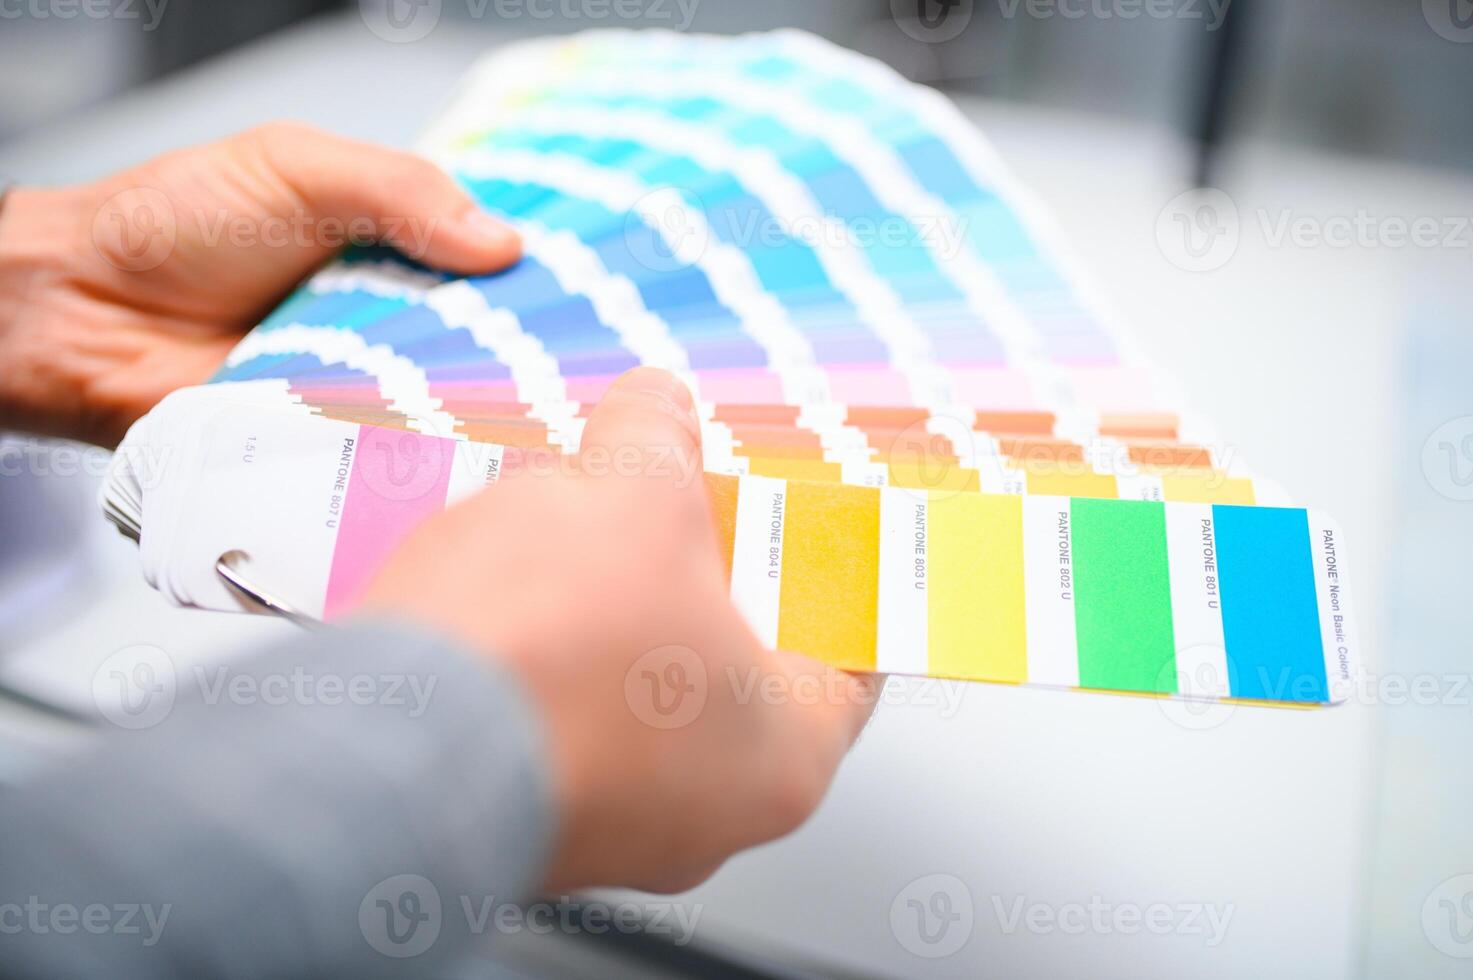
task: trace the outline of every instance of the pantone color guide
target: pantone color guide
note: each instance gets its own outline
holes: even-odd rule
[[[1349,612],[1338,527],[1316,512],[1294,509],[878,488],[753,476],[704,475],[735,603],[763,642],[847,669],[1072,688],[1319,704],[1337,701],[1350,677]],[[154,478],[188,498],[171,504],[178,519],[144,544],[145,574],[183,603],[233,610],[240,604],[215,574],[215,557],[235,549],[250,554],[254,575],[308,616],[333,619],[349,611],[394,546],[424,518],[516,470],[521,450],[238,404],[190,388],[166,400],[127,447],[136,459],[149,446],[194,441],[198,450],[165,458]]]
[[[1297,509],[863,488],[755,477],[711,477],[730,560],[732,596],[765,643],[803,652],[845,669],[1109,690],[1320,703],[1335,700],[1334,689],[1349,680],[1339,529],[1322,515]]]
[[[523,261],[493,276],[446,276],[382,248],[354,249],[312,277],[238,344],[209,386],[175,394],[130,433],[103,495],[108,518],[140,541],[145,577],[177,603],[238,609],[213,567],[224,550],[247,549],[271,587],[313,616],[343,613],[391,547],[424,516],[487,484],[522,453],[576,453],[587,414],[618,374],[642,363],[675,372],[697,396],[707,483],[724,543],[732,597],[763,641],[854,669],[1063,687],[1317,704],[1335,701],[1354,661],[1339,529],[1319,512],[1298,508],[1182,407],[1173,387],[1144,361],[1041,211],[953,104],[873,61],[798,32],[719,38],[655,32],[598,32],[506,46],[479,62],[419,146],[524,239]],[[216,501],[252,501],[226,514]]]
[[[242,343],[216,381],[284,379],[284,396],[328,416],[525,446],[576,447],[585,412],[621,371],[641,363],[673,370],[689,384],[702,405],[708,461],[718,471],[863,484],[916,483],[916,474],[985,491],[1250,504],[1277,498],[1198,422],[1182,419],[1169,388],[1135,356],[1039,214],[974,130],[947,101],[869,60],[791,31],[731,39],[613,31],[511,46],[487,58],[426,135],[422,147],[524,236],[526,257],[517,268],[495,276],[448,279],[377,251],[359,252],[315,277]]]

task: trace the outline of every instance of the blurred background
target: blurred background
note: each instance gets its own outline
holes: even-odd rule
[[[1473,4],[1466,0],[677,0],[366,0],[0,0],[0,176],[34,184],[85,180],[167,149],[284,115],[404,146],[479,52],[520,35],[614,27],[736,32],[789,26],[815,31],[953,95],[1051,212],[1147,355],[1180,381],[1193,409],[1294,498],[1337,514],[1351,540],[1369,680],[1352,704],[1317,713],[1238,711],[1219,725],[1195,727],[1133,700],[975,687],[955,712],[915,699],[881,709],[816,821],[794,837],[741,858],[685,900],[704,911],[692,948],[675,952],[655,941],[566,948],[518,935],[504,949],[524,975],[607,976],[722,970],[752,975],[1468,977],[1473,969],[1473,685],[1468,605],[1473,589],[1473,163]],[[0,434],[0,685],[0,778],[57,737],[53,706],[85,710],[94,665],[127,643],[158,643],[178,659],[217,657],[279,631],[279,624],[171,610],[139,581],[134,554],[100,520],[91,501],[106,453]],[[1232,916],[1220,937],[1027,928],[1010,916],[1018,901],[1058,912],[1081,904],[1209,906]],[[966,935],[948,956],[928,957],[891,911],[921,887],[967,908]],[[1204,208],[1232,231],[1208,261],[1173,235],[1175,216]],[[429,12],[434,27],[407,43],[374,27]],[[1437,233],[1408,242],[1418,222]]]
[[[651,26],[722,32],[797,26],[882,58],[913,79],[949,89],[1148,122],[1200,139],[1271,139],[1462,169],[1473,167],[1473,114],[1459,111],[1459,95],[1473,86],[1473,60],[1457,36],[1473,30],[1473,12],[1457,0],[1217,0],[957,0],[950,21],[970,20],[958,36],[939,42],[896,31],[890,0],[761,0],[644,4],[650,16],[625,24],[611,12],[573,12],[560,0],[394,0],[408,7],[430,3],[442,8],[447,30],[483,28],[538,33],[615,26]],[[0,57],[7,96],[0,110],[0,139],[12,138],[67,113],[319,15],[354,6],[353,0],[8,0],[0,10]],[[894,0],[901,16],[919,20],[915,0]]]

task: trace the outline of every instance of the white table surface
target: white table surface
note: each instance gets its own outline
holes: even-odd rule
[[[814,821],[789,839],[738,858],[688,900],[703,903],[702,930],[709,938],[867,973],[948,976],[1351,976],[1366,948],[1376,788],[1374,708],[1353,704],[1321,712],[1238,709],[1216,729],[1190,731],[1149,700],[972,686],[953,718],[923,703],[882,708]],[[1397,443],[1398,354],[1408,294],[1428,275],[1443,285],[1467,276],[1467,258],[1381,249],[1271,248],[1255,212],[1335,215],[1366,207],[1399,214],[1473,213],[1473,186],[1463,179],[1259,147],[1239,153],[1226,182],[1246,219],[1242,246],[1227,268],[1208,274],[1183,273],[1163,257],[1154,238],[1158,213],[1184,185],[1186,152],[1166,135],[1114,122],[973,100],[965,106],[1054,213],[1157,362],[1181,381],[1192,403],[1259,472],[1276,478],[1293,496],[1336,514],[1351,536],[1364,646],[1374,664],[1381,648],[1384,577],[1398,517],[1389,448]],[[0,172],[43,183],[85,179],[177,145],[209,139],[273,117],[297,117],[355,136],[407,145],[420,122],[491,38],[472,29],[439,30],[420,44],[386,45],[348,16],[296,29],[0,147]],[[11,651],[10,670],[85,678],[107,653],[138,641],[158,644],[181,661],[212,658],[284,631],[277,622],[171,609],[139,579],[131,548],[98,520],[93,544],[94,579],[65,622]],[[1020,896],[1026,904],[1213,905],[1232,909],[1224,940],[1090,930],[1081,935],[1003,928]],[[912,881],[937,872],[962,881],[975,909],[970,937],[959,953],[937,961],[916,958],[903,916],[892,928],[891,905]],[[1458,961],[1432,959],[1428,970],[1456,968]]]

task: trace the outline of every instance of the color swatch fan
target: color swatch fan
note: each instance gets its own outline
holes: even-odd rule
[[[376,249],[357,250],[311,279],[241,342],[210,386],[172,396],[128,438],[104,499],[111,519],[142,541],[146,575],[180,603],[238,608],[214,572],[223,550],[243,550],[299,611],[330,616],[347,607],[384,552],[425,514],[489,481],[526,453],[576,451],[587,411],[619,373],[643,363],[676,372],[700,402],[706,478],[725,542],[733,597],[765,640],[845,667],[1020,683],[1319,703],[1333,701],[1351,669],[1339,532],[1326,518],[1284,504],[1272,486],[1232,464],[1128,343],[1031,202],[951,103],[869,60],[799,33],[712,38],[617,31],[515,45],[486,58],[425,136],[421,148],[524,236],[524,261],[492,277],[448,277]],[[216,483],[272,503],[227,520],[201,514]],[[163,436],[197,449],[155,468],[137,462]],[[258,463],[248,476],[232,458],[246,437]],[[277,526],[265,532],[249,514],[267,511]]]

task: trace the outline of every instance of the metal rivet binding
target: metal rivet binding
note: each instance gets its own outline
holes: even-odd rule
[[[242,573],[241,568],[250,562],[249,553],[239,549],[233,549],[223,553],[216,562],[216,572],[231,591],[251,606],[287,620],[304,629],[315,629],[323,627],[321,621],[300,612],[287,603],[253,584]]]

